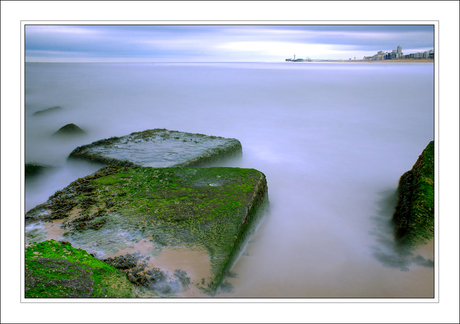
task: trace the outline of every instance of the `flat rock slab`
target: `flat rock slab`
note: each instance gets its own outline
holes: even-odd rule
[[[241,144],[237,139],[212,136],[160,129],[152,129],[120,137],[114,137],[94,142],[88,145],[81,146],[77,148],[70,154],[69,158],[80,158],[111,165],[126,166],[161,167],[184,166],[195,166],[227,156],[241,154],[242,150]]]
[[[225,275],[240,252],[245,240],[256,222],[258,211],[268,197],[265,175],[259,171],[251,169],[217,167],[213,168],[164,168],[107,166],[93,174],[75,181],[49,198],[47,202],[32,209],[26,215],[26,241],[31,242],[49,239],[52,231],[57,239],[64,239],[76,246],[105,259],[126,253],[140,253],[153,260],[153,266],[163,268],[158,262],[162,259],[167,259],[167,255],[178,255],[185,260],[190,256],[191,262],[204,254],[202,265],[208,260],[209,271],[198,271],[185,262],[182,269],[169,269],[185,271],[184,278],[190,275],[191,285],[208,294],[215,294]],[[175,254],[171,249],[180,249]],[[194,277],[193,273],[201,274]]]

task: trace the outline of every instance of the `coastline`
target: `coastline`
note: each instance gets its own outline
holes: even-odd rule
[[[416,59],[418,60],[412,59],[394,59],[390,60],[346,60],[326,61],[321,61],[324,62],[334,62],[343,63],[434,63],[434,59]]]

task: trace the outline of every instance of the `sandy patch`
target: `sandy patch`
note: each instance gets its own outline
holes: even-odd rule
[[[424,245],[417,248],[413,253],[415,256],[419,255],[425,258],[430,260],[434,260],[434,239],[432,239],[429,241]]]
[[[204,286],[209,282],[211,275],[211,264],[209,255],[206,252],[197,250],[193,250],[181,247],[182,248],[170,248],[164,249],[154,261],[157,266],[173,274],[176,269],[184,270],[190,278],[192,285],[189,286],[189,289],[181,293],[182,296],[187,297],[201,297],[205,296],[197,287]]]
[[[179,293],[179,296],[186,297],[209,297],[202,292],[199,287],[205,287],[211,278],[211,264],[209,255],[205,251],[199,250],[194,250],[183,247],[173,248],[165,248],[156,256],[155,251],[159,248],[148,238],[139,241],[131,247],[118,251],[113,257],[127,254],[139,253],[145,257],[144,261],[147,262],[147,269],[159,268],[174,275],[175,270],[184,270],[190,278],[191,283],[187,289]]]
[[[58,241],[66,241],[66,240],[63,235],[66,230],[61,227],[62,223],[67,220],[69,221],[74,219],[78,217],[78,216],[81,211],[81,209],[75,208],[74,209],[70,211],[69,216],[63,219],[58,219],[44,222],[43,225],[43,229],[46,234],[46,240],[50,240],[52,239]]]
[[[58,219],[60,220],[54,220],[50,222],[45,222],[45,226],[44,230],[45,230],[47,236],[46,240],[52,240],[50,239],[59,240],[64,240],[63,237],[65,230],[61,228],[61,224],[62,224],[64,220],[62,219]]]
[[[177,269],[185,270],[193,282],[199,283],[204,278],[205,280],[211,276],[211,261],[208,254],[202,251],[192,250],[185,248],[170,248],[162,250],[158,257],[155,258],[155,262],[157,266],[163,268],[169,272],[173,272]]]
[[[211,267],[210,258],[208,254],[202,251],[183,248],[168,248],[163,250],[157,258],[154,259],[158,267],[161,267],[168,271],[173,272],[177,269],[186,270],[192,281],[201,282],[202,278],[208,279],[211,275]]]

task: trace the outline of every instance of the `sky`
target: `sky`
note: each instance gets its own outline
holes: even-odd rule
[[[434,48],[434,25],[428,25],[250,25],[123,25],[39,25],[27,24],[25,28],[25,62],[279,62],[289,58],[331,59],[361,59],[365,56],[370,56],[379,51],[390,52],[400,44],[404,54],[429,50]]]

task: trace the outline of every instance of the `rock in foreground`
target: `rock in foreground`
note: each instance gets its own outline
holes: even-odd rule
[[[83,250],[74,248],[67,242],[59,242],[52,240],[33,244],[26,248],[25,255],[25,298],[83,298],[98,297],[119,298],[136,297],[138,293],[136,287],[128,281],[125,274],[117,269],[95,258]]]
[[[220,167],[212,168],[137,168],[108,166],[87,177],[78,179],[62,190],[58,191],[45,203],[29,211],[26,215],[26,238],[40,237],[37,232],[45,221],[53,222],[54,226],[60,227],[61,235],[75,246],[105,258],[114,257],[122,250],[135,249],[138,243],[149,244],[150,254],[153,258],[161,254],[164,249],[177,248],[205,252],[210,262],[210,275],[205,278],[192,278],[192,284],[208,294],[214,294],[237,256],[255,220],[258,210],[268,196],[265,174],[253,169],[227,168]]]
[[[114,137],[94,142],[90,144],[78,147],[70,154],[69,158],[79,158],[111,165],[126,166],[161,167],[172,167],[197,166],[203,163],[210,162],[220,158],[237,154],[241,154],[242,148],[241,143],[236,139],[202,135],[175,131],[171,131],[164,129],[153,129],[141,132],[137,132],[121,137]]]
[[[395,232],[397,240],[402,243],[410,245],[415,245],[426,242],[432,238],[434,234],[434,143],[432,140],[424,150],[410,171],[406,172],[400,179],[398,189],[399,194],[398,203],[393,218],[395,225]]]

